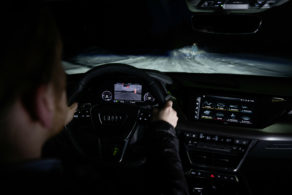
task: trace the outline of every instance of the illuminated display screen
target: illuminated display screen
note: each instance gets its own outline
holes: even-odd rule
[[[196,120],[209,120],[228,123],[250,125],[254,124],[255,99],[243,98],[226,97],[220,96],[213,96],[203,95],[196,98],[195,111],[195,116],[194,116]]]
[[[138,84],[124,83],[117,83],[115,84],[114,85],[114,96],[115,100],[117,100],[122,101],[120,100],[127,101],[141,101],[142,99],[142,85]]]

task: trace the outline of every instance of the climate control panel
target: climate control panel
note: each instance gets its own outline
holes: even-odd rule
[[[248,150],[252,140],[243,138],[235,137],[223,136],[214,134],[210,134],[202,132],[197,132],[187,131],[182,134],[182,138],[186,151],[188,160],[191,165],[198,168],[202,167],[206,167],[217,170],[232,171],[237,171],[239,168]]]

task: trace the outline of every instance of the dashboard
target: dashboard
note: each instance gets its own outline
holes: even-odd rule
[[[264,175],[268,174],[262,169],[248,162],[255,159],[272,159],[276,158],[285,159],[292,154],[292,113],[292,92],[291,88],[292,82],[291,78],[279,78],[255,76],[228,75],[189,74],[183,73],[167,73],[166,75],[173,81],[172,85],[167,85],[168,93],[175,97],[174,107],[179,117],[179,122],[176,129],[181,146],[181,157],[191,192],[198,195],[201,189],[211,194],[219,194],[226,189],[230,190],[227,194],[241,193],[248,195],[245,174],[251,174],[250,184],[259,182],[253,174],[260,173]],[[151,108],[157,106],[157,102],[146,85],[138,78],[120,77],[102,78],[93,82],[88,88],[82,99],[79,112],[85,107],[89,115],[92,105],[134,105],[148,107],[148,112],[137,115],[138,121],[143,122],[151,120]],[[68,75],[68,89],[70,95],[70,87],[76,84],[83,74]],[[120,119],[112,112],[104,111],[111,114],[105,115],[102,122],[112,123]],[[265,165],[270,165],[269,160],[265,160]],[[82,115],[76,113],[76,118]],[[282,172],[286,167],[280,167]],[[121,117],[123,112],[119,111]]]
[[[279,78],[255,76],[225,75],[192,74],[180,73],[169,73],[168,75],[173,81],[172,85],[167,86],[168,92],[176,99],[174,106],[177,111],[180,118],[181,124],[208,125],[213,125],[219,128],[226,128],[253,129],[254,132],[265,132],[265,129],[269,129],[274,125],[278,124],[278,121],[291,115],[288,114],[292,107],[291,99],[292,95],[290,88],[292,82],[290,78]],[[116,77],[102,78],[91,83],[81,98],[82,103],[80,107],[89,103],[92,105],[96,104],[107,105],[131,104],[154,107],[158,104],[146,84],[137,78],[121,77]],[[68,95],[69,97],[77,82],[82,78],[83,74],[74,74],[68,76]],[[267,132],[277,134],[290,132],[283,129],[279,129],[276,131],[267,130]],[[210,75],[213,79],[208,79]],[[235,130],[230,133],[235,133]]]

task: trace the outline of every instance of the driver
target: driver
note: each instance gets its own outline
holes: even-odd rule
[[[61,58],[62,47],[60,36],[49,12],[40,5],[28,5],[23,1],[21,5],[5,7],[1,13],[1,42],[0,63],[1,67],[0,86],[0,167],[1,189],[10,192],[19,192],[42,193],[59,191],[63,189],[85,193],[86,189],[80,189],[74,185],[68,185],[66,180],[70,179],[70,175],[65,177],[62,164],[59,160],[51,159],[42,159],[42,148],[47,140],[60,133],[64,126],[70,122],[77,107],[77,103],[67,106],[66,87],[66,76],[62,67]],[[152,132],[149,138],[152,142],[152,154],[150,158],[158,159],[155,167],[160,170],[155,173],[163,175],[164,182],[160,182],[161,192],[165,194],[188,194],[188,192],[178,151],[178,141],[175,130],[178,119],[176,112],[172,107],[172,102],[168,101],[162,109],[157,112],[151,125]],[[156,176],[157,183],[162,176]]]

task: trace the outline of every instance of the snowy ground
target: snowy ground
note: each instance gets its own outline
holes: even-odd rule
[[[126,55],[98,54],[98,51],[81,54],[69,62],[63,61],[64,68],[68,74],[81,73],[85,72],[92,67],[108,63],[124,63],[138,68],[158,70],[164,72],[179,72],[200,73],[235,74],[256,75],[271,76],[292,77],[292,61],[291,61],[264,56],[255,56],[244,54],[226,54],[212,53],[201,50],[195,45],[182,48],[169,52],[169,54],[164,56],[144,55],[142,56]]]

